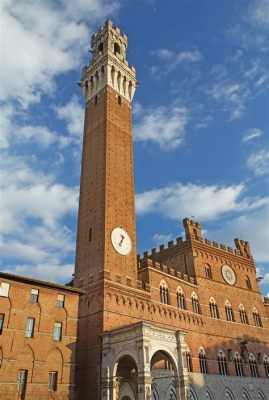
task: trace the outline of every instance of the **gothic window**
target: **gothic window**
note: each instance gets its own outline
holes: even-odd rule
[[[177,293],[177,302],[178,308],[183,309],[185,310],[186,308],[185,296],[183,290],[179,287],[178,286]]]
[[[263,365],[264,365],[265,373],[266,377],[269,378],[269,358],[268,356],[264,356]]]
[[[193,292],[192,295],[192,304],[193,312],[198,314],[202,313],[200,311],[200,306],[198,298],[195,292]]]
[[[204,267],[205,273],[206,278],[212,279],[212,271],[210,266],[208,265],[207,265]]]
[[[198,355],[199,360],[200,368],[201,373],[206,374],[208,373],[207,359],[206,356],[204,349],[200,349],[199,356]]]
[[[252,288],[250,279],[247,275],[246,278],[246,287],[247,289],[251,289]]]
[[[218,361],[219,371],[221,375],[228,375],[227,363],[225,355],[223,351],[221,349],[218,354]]]
[[[235,321],[234,316],[234,315],[231,305],[227,300],[225,303],[225,309],[226,317],[227,321],[233,322]]]
[[[252,377],[258,377],[258,372],[257,363],[253,355],[251,353],[249,356],[249,362],[251,374]]]
[[[165,281],[162,281],[160,285],[160,299],[161,303],[165,304],[169,304],[169,293],[167,285]]]
[[[236,373],[237,376],[244,376],[243,367],[243,363],[241,357],[238,353],[235,353],[234,357],[234,361]]]
[[[193,370],[192,357],[190,352],[189,349],[186,353],[186,360],[187,368],[188,372],[193,372]]]
[[[214,299],[212,297],[209,304],[211,317],[215,319],[219,319],[219,314],[218,307]]]
[[[248,317],[246,312],[243,306],[244,305],[240,305],[239,309],[240,317],[242,324],[246,324],[250,323],[248,321]]]
[[[262,323],[261,318],[256,308],[254,308],[253,311],[253,316],[254,324],[258,327],[262,327]]]

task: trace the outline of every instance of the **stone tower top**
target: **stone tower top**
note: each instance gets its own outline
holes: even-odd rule
[[[88,66],[83,67],[82,72],[82,78],[80,84],[84,94],[86,102],[96,95],[101,90],[107,85],[111,87],[122,97],[129,102],[131,102],[134,95],[137,84],[135,76],[135,69],[133,66],[129,66],[126,58],[127,44],[127,36],[121,33],[120,29],[114,26],[110,20],[107,20],[104,27],[99,28],[98,32],[92,36],[91,44],[92,48],[92,59]]]

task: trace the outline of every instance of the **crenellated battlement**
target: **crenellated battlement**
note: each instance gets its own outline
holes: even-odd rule
[[[156,269],[154,270],[160,271],[173,277],[176,278],[180,279],[192,284],[196,285],[196,282],[194,277],[183,273],[174,269],[174,268],[166,266],[165,264],[161,263],[159,263],[149,258],[145,258],[141,259],[139,257],[141,256],[138,256],[138,271],[149,268]]]
[[[97,33],[92,36],[91,44],[92,48],[92,58],[88,66],[84,66],[82,69],[82,78],[79,84],[82,90],[86,100],[86,102],[96,96],[104,87],[109,86],[113,88],[119,95],[130,103],[132,101],[137,85],[135,68],[129,65],[126,58],[127,52],[127,36],[121,33],[120,29],[112,24],[111,20],[107,20],[105,26],[100,28]]]
[[[226,245],[222,243],[218,243],[217,241],[212,241],[206,238],[202,238],[202,229],[200,224],[196,221],[185,218],[183,222],[185,228],[186,240],[181,237],[177,237],[175,240],[171,240],[164,244],[160,244],[158,248],[152,248],[151,251],[145,251],[143,255],[138,255],[138,262],[143,259],[149,258],[157,255],[161,255],[166,252],[176,248],[181,251],[180,245],[186,244],[191,240],[197,241],[202,244],[206,244],[208,246],[216,248],[225,252],[235,255],[252,259],[249,242],[243,240],[238,238],[234,239],[235,244],[235,248]]]

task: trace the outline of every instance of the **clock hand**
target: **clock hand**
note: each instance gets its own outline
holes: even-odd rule
[[[125,238],[124,235],[121,234],[121,241],[118,243],[119,247],[122,247],[122,243]]]

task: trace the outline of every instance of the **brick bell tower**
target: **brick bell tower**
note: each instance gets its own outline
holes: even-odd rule
[[[100,384],[99,380],[101,348],[100,334],[106,329],[105,322],[105,279],[108,275],[111,282],[115,282],[123,277],[130,282],[137,282],[134,187],[132,132],[132,115],[131,104],[136,88],[135,68],[129,66],[126,59],[127,43],[127,36],[121,33],[119,28],[113,26],[111,21],[107,20],[104,27],[91,37],[92,59],[89,65],[82,68],[82,78],[80,83],[85,99],[85,118],[78,221],[75,275],[75,286],[84,289],[86,294],[81,298],[78,332],[77,373],[77,387],[80,399],[98,399]]]

